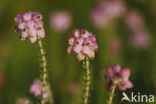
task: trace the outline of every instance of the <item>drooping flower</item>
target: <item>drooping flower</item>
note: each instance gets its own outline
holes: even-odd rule
[[[31,86],[30,87],[30,93],[34,95],[36,97],[41,97],[42,95],[43,89],[43,85],[41,81],[39,80],[35,80]],[[43,97],[47,102],[50,101],[51,94],[51,90],[49,85],[45,85],[44,89],[44,93]]]
[[[17,104],[31,104],[30,100],[26,98],[21,98],[17,100],[16,103]]]
[[[116,65],[112,68],[108,67],[106,70],[106,73],[105,78],[107,82],[106,87],[107,90],[111,90],[113,86],[113,84],[117,84],[118,85],[120,90],[125,90],[129,88],[132,88],[133,86],[132,82],[129,80],[129,78],[131,70],[129,68],[125,68],[121,70],[120,66],[118,64]]]
[[[111,23],[112,25],[113,20],[116,18],[124,16],[126,9],[125,4],[123,2],[119,1],[112,1],[106,0],[108,1],[103,1],[99,3],[95,6],[96,7],[92,9],[91,14],[91,20],[92,20],[95,27],[99,28],[103,28],[109,26]]]
[[[22,41],[27,39],[28,37],[31,43],[35,43],[37,40],[37,38],[39,38],[43,39],[45,36],[45,32],[43,27],[42,16],[39,12],[35,12],[33,13],[28,11],[26,12],[25,12],[21,14],[19,14],[14,18],[15,22],[17,22],[18,23],[16,27],[15,28],[15,32],[19,32],[20,34],[20,38]]]
[[[50,24],[52,29],[57,32],[64,32],[69,29],[72,23],[72,17],[70,13],[66,11],[62,11],[58,12],[53,12],[50,17]]]
[[[85,59],[85,57],[89,57],[90,59],[94,59],[95,55],[95,53],[98,49],[98,45],[97,44],[96,39],[91,33],[84,29],[80,31],[81,30],[75,29],[73,32],[73,37],[69,38],[68,41],[69,47],[67,48],[67,52],[68,54],[75,53],[77,54],[77,57],[78,61],[81,61]]]

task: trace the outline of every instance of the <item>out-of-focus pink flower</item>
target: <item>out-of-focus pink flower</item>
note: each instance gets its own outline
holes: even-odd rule
[[[0,73],[0,88],[3,86],[4,82],[4,77],[2,73]]]
[[[109,44],[109,48],[111,52],[116,53],[120,52],[122,47],[122,44],[121,44],[119,39],[112,39]]]
[[[97,4],[95,8],[92,9],[91,14],[91,20],[92,20],[94,25],[96,26],[94,27],[101,28],[106,27],[112,23],[115,18],[121,17],[125,14],[126,8],[124,3],[120,1],[112,1],[106,0],[108,1],[104,1]]]
[[[113,85],[113,84],[117,84],[118,85],[120,90],[125,90],[129,88],[132,88],[133,86],[132,82],[128,80],[130,79],[129,78],[131,70],[128,68],[124,68],[126,69],[121,70],[120,66],[118,64],[116,65],[112,68],[108,67],[106,70],[106,73],[105,78],[107,82],[106,87],[107,90],[111,90]]]
[[[50,20],[50,22],[51,28],[57,32],[64,32],[69,29],[72,24],[72,17],[70,13],[66,11],[61,11],[59,12],[60,11],[51,13]]]
[[[30,93],[31,93],[36,97],[40,97],[42,93],[42,82],[39,80],[35,80],[33,84],[31,85],[30,89]]]
[[[16,27],[15,28],[15,32],[19,32],[20,34],[20,38],[22,41],[27,39],[28,37],[31,43],[35,43],[37,40],[37,38],[39,38],[43,39],[45,36],[44,27],[43,29],[42,15],[38,12],[33,13],[28,11],[29,12],[25,12],[21,14],[19,14],[17,15],[14,20],[18,23]]]
[[[143,29],[144,25],[142,17],[140,13],[135,10],[130,10],[132,11],[129,11],[125,17],[125,23],[128,25],[130,29],[134,31],[139,29]]]
[[[91,33],[84,29],[80,31],[81,30],[75,29],[73,32],[73,37],[69,38],[68,41],[69,47],[67,48],[67,52],[68,54],[75,53],[77,54],[77,57],[78,61],[82,61],[86,58],[84,57],[89,57],[90,59],[94,59],[95,55],[95,53],[98,49],[98,45],[97,44],[96,39]]]
[[[17,100],[16,103],[17,104],[31,104],[30,100],[26,98],[21,98]]]
[[[43,89],[43,85],[41,81],[39,80],[35,80],[31,86],[30,87],[30,93],[34,95],[36,97],[41,97],[42,95],[42,94],[44,88],[44,92],[43,97],[47,102],[51,100],[50,96],[51,98],[51,91],[49,85],[45,85]]]
[[[73,94],[77,94],[79,91],[78,85],[75,83],[70,83],[68,87],[68,89],[69,93]]]
[[[131,35],[130,40],[132,44],[135,48],[147,48],[149,46],[151,39],[149,34],[145,31],[136,31]]]

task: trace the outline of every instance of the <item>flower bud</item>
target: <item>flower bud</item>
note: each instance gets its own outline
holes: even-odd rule
[[[128,68],[124,68],[126,69],[121,70],[120,75],[120,77],[126,80],[129,78],[131,70]]]
[[[22,41],[26,39],[28,36],[27,32],[23,31],[22,33],[21,31],[20,38]]]
[[[83,38],[87,38],[90,34],[87,30],[83,29],[82,31],[81,29],[81,35]]]
[[[79,53],[81,51],[82,47],[82,45],[81,45],[77,44],[79,45],[74,45],[73,48],[73,52],[75,53]]]
[[[68,54],[71,54],[72,50],[72,46],[68,46],[67,51]]]
[[[45,36],[45,32],[43,28],[42,30],[37,31],[37,36],[41,38],[42,40]]]
[[[113,71],[116,73],[119,73],[121,69],[119,65],[117,64],[113,67]]]
[[[82,53],[86,55],[89,55],[90,54],[90,50],[88,46],[82,46]]]
[[[29,38],[31,43],[33,44],[34,43],[37,41],[37,36],[33,36],[35,37],[31,37]]]
[[[72,32],[75,37],[79,37],[80,35],[80,33],[78,29],[73,30]]]
[[[68,39],[68,43],[69,45],[73,45],[75,39],[72,37]]]
[[[40,12],[35,12],[33,15],[33,19],[36,21],[41,21],[42,20],[42,16]]]
[[[36,31],[35,29],[31,29],[27,31],[29,37],[35,37],[37,32]]]
[[[18,29],[22,30],[25,29],[26,23],[24,22],[20,22],[18,25]]]
[[[89,58],[93,60],[95,57],[95,52],[90,50],[88,56]]]
[[[24,12],[22,15],[22,17],[23,21],[27,21],[31,20],[32,16],[32,13],[30,12]]]
[[[79,62],[85,59],[85,55],[81,54],[83,53],[78,53],[77,56],[77,58]]]
[[[35,24],[34,21],[30,20],[31,21],[27,21],[26,24],[26,28],[28,29],[32,29],[33,28]]]
[[[21,22],[21,14],[19,14],[14,18],[15,22]]]

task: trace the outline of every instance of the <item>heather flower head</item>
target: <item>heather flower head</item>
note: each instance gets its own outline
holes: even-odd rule
[[[64,32],[69,29],[72,23],[72,17],[70,13],[65,11],[61,11],[59,12],[55,12],[51,14],[50,18],[50,22],[51,28],[57,32]]]
[[[112,24],[113,20],[116,18],[121,17],[125,14],[126,8],[124,3],[120,1],[112,1],[106,0],[108,1],[103,1],[97,4],[95,8],[93,8],[93,10],[91,12],[91,18],[95,27],[100,28],[106,27],[111,24]]]
[[[36,97],[41,97],[42,95],[43,90],[43,86],[42,81],[38,80],[35,80],[31,86],[30,87],[30,93],[34,95]],[[46,101],[49,101],[51,94],[50,86],[49,85],[45,85],[44,89],[45,87],[45,91],[43,97]]]
[[[118,64],[116,65],[112,68],[108,67],[106,70],[106,73],[105,78],[107,82],[106,87],[107,90],[111,90],[114,84],[118,85],[120,90],[125,90],[129,88],[132,88],[133,86],[132,82],[129,80],[129,78],[131,70],[129,68],[125,68],[121,70],[120,66]]]
[[[69,54],[73,53],[77,54],[77,57],[78,61],[81,61],[85,59],[85,57],[89,57],[90,59],[94,59],[95,55],[95,53],[98,49],[98,45],[97,44],[96,39],[91,33],[84,29],[80,30],[76,29],[74,30],[73,31],[73,35],[72,37],[68,39],[68,43],[69,45],[67,49],[67,53]]]
[[[33,13],[28,11],[21,14],[19,14],[14,18],[16,19],[14,19],[16,23],[17,21],[17,26],[15,28],[15,32],[19,32],[20,34],[20,38],[22,41],[27,39],[27,38],[29,39],[31,43],[35,43],[39,37],[40,38],[43,39],[45,36],[45,32],[43,27],[42,16],[39,12],[35,12]]]
[[[21,98],[17,100],[16,103],[17,104],[31,104],[30,100],[26,98]]]

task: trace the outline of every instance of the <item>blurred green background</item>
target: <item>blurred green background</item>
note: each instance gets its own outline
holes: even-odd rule
[[[90,99],[90,104],[106,104],[108,97],[108,93],[105,89],[105,79],[104,81],[105,68],[108,66],[112,66],[115,64],[120,64],[122,68],[129,67],[132,71],[130,79],[134,84],[134,88],[128,90],[125,92],[129,93],[132,91],[136,93],[140,92],[143,94],[151,94],[156,95],[156,41],[155,43],[156,37],[156,12],[155,14],[156,6],[156,0],[126,0],[126,6],[129,8],[134,8],[141,13],[145,24],[146,31],[148,31],[152,41],[147,48],[143,49],[136,49],[130,44],[129,39],[131,33],[129,29],[125,25],[122,19],[118,19],[116,24],[103,29],[96,29],[91,21],[90,16],[91,9],[95,7],[95,4],[99,1],[93,0],[0,0],[0,74],[3,80],[3,84],[1,84],[0,89],[0,104],[14,104],[18,98],[25,97],[31,98],[34,100],[33,96],[29,92],[29,87],[34,80],[39,77],[39,68],[38,60],[39,54],[37,44],[31,44],[28,40],[21,42],[19,38],[19,34],[14,32],[14,26],[16,25],[14,21],[14,17],[19,13],[30,10],[31,11],[40,11],[43,16],[44,25],[46,33],[46,37],[44,40],[44,44],[47,56],[48,62],[49,75],[49,79],[54,95],[54,99],[56,104],[76,104],[79,95],[79,91],[71,91],[71,87],[77,90],[80,88],[80,80],[82,76],[82,70],[81,63],[78,62],[75,55],[68,55],[66,52],[67,44],[67,40],[71,35],[73,29],[78,28],[82,29],[84,28],[90,31],[97,37],[97,41],[99,45],[99,51],[97,52],[95,60],[91,62],[92,64],[91,69],[92,67],[93,81],[91,87],[92,88],[91,93]],[[50,24],[50,13],[56,11],[63,11],[65,10],[71,13],[72,17],[72,25],[66,32],[58,33],[51,29]],[[110,52],[108,45],[110,41],[108,40],[113,36],[117,37],[120,40],[122,47],[120,51],[116,53]],[[122,96],[122,91],[117,91],[114,104],[119,104]],[[124,104],[128,104],[127,102],[123,103]]]

